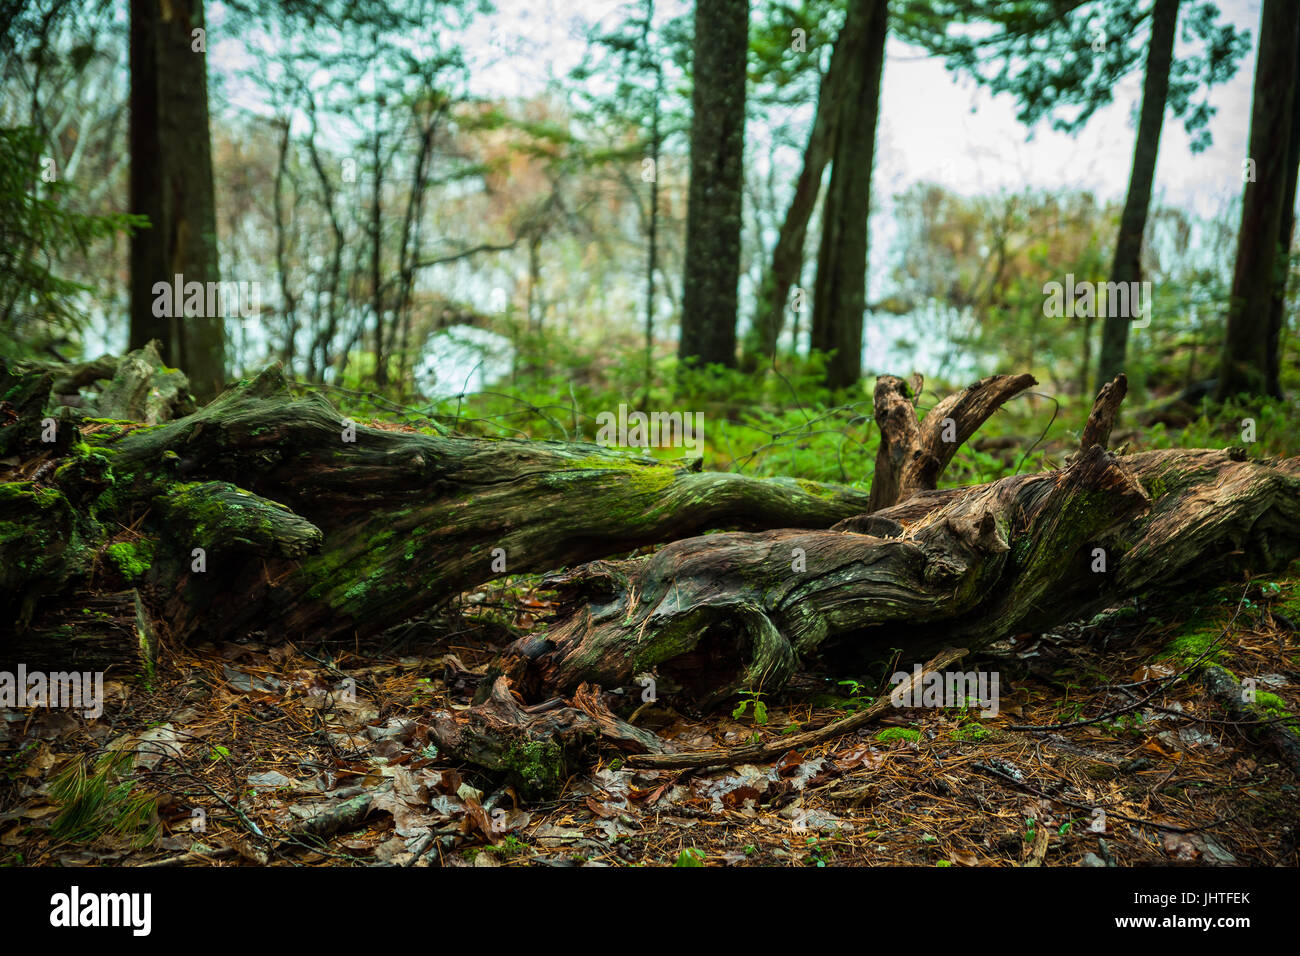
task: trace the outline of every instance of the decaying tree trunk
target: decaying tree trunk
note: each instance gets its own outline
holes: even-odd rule
[[[119,592],[102,593],[94,591],[73,592],[41,618],[40,623],[10,637],[0,659],[24,663],[30,672],[88,671],[127,676],[150,673],[155,661],[157,644],[151,619],[137,591],[132,588]]]
[[[838,524],[833,530],[719,534],[673,542],[648,558],[588,564],[549,580],[558,590],[562,613],[550,630],[519,640],[497,665],[526,696],[563,693],[583,681],[616,687],[653,668],[668,673],[706,705],[744,689],[774,692],[792,675],[799,663],[829,641],[852,641],[869,660],[901,646],[913,659],[947,643],[975,648],[1011,635],[1082,617],[1137,594],[1178,590],[1247,569],[1261,571],[1283,567],[1300,553],[1300,458],[1255,463],[1237,451],[1157,451],[1116,458],[1095,441],[1108,428],[1101,413],[1085,434],[1086,448],[1062,471],[1008,478],[973,488],[923,492],[897,505]],[[1104,390],[1097,403],[1117,411],[1113,390]]]
[[[440,750],[459,760],[508,775],[512,784],[527,794],[555,792],[583,755],[596,741],[602,739],[623,750],[639,754],[668,754],[674,749],[668,743],[615,717],[600,701],[598,688],[582,685],[573,692],[571,706],[559,698],[526,708],[516,700],[506,679],[498,677],[484,684],[484,699],[468,710],[432,712],[427,735]]]
[[[156,425],[59,418],[52,442],[42,442],[53,371],[0,369],[0,443],[9,456],[0,467],[0,627],[24,628],[88,581],[139,588],[166,637],[224,639],[264,630],[352,640],[403,622],[469,587],[505,573],[548,570],[715,528],[824,527],[867,508],[868,494],[851,487],[700,472],[647,458],[631,458],[596,445],[450,437],[367,428],[345,420],[322,398],[293,399],[276,367],[236,387],[193,415]],[[141,352],[121,361],[133,367]]]
[[[870,510],[874,512],[907,499],[918,491],[936,489],[938,479],[956,452],[994,412],[1009,399],[1038,383],[1032,375],[992,375],[941,401],[919,422],[914,408],[923,382],[918,375],[910,385],[899,378],[887,375],[879,377],[874,392],[874,418],[881,434],[871,489]]]

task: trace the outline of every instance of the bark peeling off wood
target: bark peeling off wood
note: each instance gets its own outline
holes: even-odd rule
[[[622,562],[596,562],[555,578],[562,610],[550,633],[518,641],[497,664],[526,695],[546,695],[590,681],[614,687],[653,667],[668,672],[706,706],[742,689],[777,690],[803,657],[830,640],[852,641],[867,654],[903,646],[913,658],[953,641],[975,648],[1006,636],[1082,616],[1136,593],[1158,589],[1179,590],[1202,578],[1280,567],[1300,553],[1300,459],[1257,463],[1237,460],[1232,453],[1163,451],[1117,459],[1096,444],[1059,472],[1005,478],[992,484],[925,496],[873,515],[905,526],[903,538],[832,532],[776,531],[754,534],[720,534],[674,542],[648,558]]]

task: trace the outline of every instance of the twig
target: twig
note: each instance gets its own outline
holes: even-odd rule
[[[944,649],[922,668],[920,673],[914,672],[888,696],[881,696],[864,710],[817,729],[783,737],[778,742],[723,749],[713,749],[675,754],[646,754],[632,755],[627,758],[627,764],[632,767],[664,769],[701,768],[739,763],[756,763],[776,758],[793,749],[816,745],[844,735],[872,722],[892,706],[892,695],[906,694],[930,672],[944,668],[965,656],[968,651],[960,649]]]

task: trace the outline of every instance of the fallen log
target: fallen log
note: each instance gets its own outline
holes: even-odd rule
[[[593,744],[602,738],[625,751],[636,753],[668,754],[673,748],[648,731],[640,730],[615,717],[600,701],[596,689],[581,685],[573,695],[573,705],[528,711],[515,699],[506,680],[499,677],[489,683],[486,699],[470,708],[458,711],[436,710],[430,715],[428,737],[441,752],[458,760],[506,775],[508,780],[521,794],[532,796],[556,792]]]
[[[0,448],[8,480],[0,486],[0,618],[18,637],[0,634],[0,667],[18,658],[78,588],[133,589],[166,639],[232,639],[265,630],[323,639],[365,637],[402,623],[466,588],[502,574],[576,566],[551,578],[561,611],[551,629],[516,642],[499,660],[473,709],[435,713],[430,739],[450,756],[504,773],[530,793],[554,789],[585,748],[601,737],[633,752],[663,752],[663,742],[610,714],[591,685],[616,686],[652,670],[673,676],[693,702],[708,705],[744,690],[775,692],[808,659],[835,642],[873,658],[901,646],[913,661],[951,643],[970,648],[1091,613],[1131,595],[1177,589],[1242,571],[1275,569],[1300,554],[1300,459],[1250,461],[1239,451],[1156,451],[1116,458],[1104,448],[1124,391],[1120,380],[1099,396],[1079,452],[1060,470],[963,488],[937,490],[938,477],[961,443],[1006,400],[1034,383],[1030,376],[994,376],[942,401],[918,420],[914,400],[921,386],[882,376],[875,415],[883,437],[871,494],[850,487],[702,472],[587,444],[483,439],[369,428],[345,418],[320,396],[294,398],[274,366],[190,415],[153,424],[83,419],[63,405],[47,442],[56,370],[0,367]],[[136,352],[116,365],[144,382],[157,358]],[[670,540],[652,557],[619,561],[599,559]],[[690,538],[707,529],[746,529]]]
[[[1256,706],[1252,695],[1246,693],[1241,681],[1224,668],[1216,664],[1208,664],[1203,668],[1202,681],[1208,692],[1224,709],[1232,720],[1240,722],[1241,728],[1247,735],[1254,736],[1271,748],[1294,773],[1300,775],[1300,721],[1294,718],[1271,717],[1265,709]]]
[[[717,534],[676,541],[647,558],[594,562],[551,578],[560,611],[548,630],[519,640],[493,666],[527,697],[563,693],[584,681],[614,687],[655,668],[685,687],[690,698],[708,705],[745,690],[778,691],[803,660],[830,642],[850,642],[868,660],[899,646],[914,660],[948,643],[976,649],[1005,637],[1084,617],[1138,594],[1173,593],[1240,573],[1280,569],[1300,554],[1300,459],[1249,461],[1240,450],[1154,451],[1117,458],[1094,443],[1061,471],[1005,478],[984,486],[919,493],[906,502],[837,525],[838,530]]]
[[[151,674],[157,654],[157,642],[152,622],[136,589],[131,588],[121,592],[105,593],[91,590],[73,592],[41,618],[40,623],[10,637],[7,649],[0,657],[25,664],[29,671],[56,672],[66,670],[102,672],[108,675],[128,677]]]
[[[868,494],[853,487],[699,471],[590,444],[468,438],[369,428],[346,419],[321,397],[293,398],[277,366],[241,384],[191,415],[153,425],[80,419],[63,407],[54,421],[54,441],[41,441],[53,409],[53,370],[0,368],[0,446],[10,453],[0,467],[0,628],[23,630],[85,583],[137,588],[169,639],[231,639],[267,629],[328,639],[364,638],[406,621],[466,589],[506,573],[549,570],[714,528],[825,527],[867,509]],[[131,353],[116,369],[159,365],[155,354]],[[12,659],[12,644],[0,639],[0,663]]]

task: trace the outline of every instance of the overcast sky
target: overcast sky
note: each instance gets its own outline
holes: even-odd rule
[[[1138,70],[1115,89],[1115,102],[1098,112],[1077,137],[1056,133],[1043,122],[1031,132],[1016,120],[1014,100],[1007,96],[995,97],[948,72],[940,61],[890,39],[883,82],[876,183],[891,195],[924,178],[970,193],[1000,186],[1014,190],[1024,186],[1089,188],[1103,198],[1122,199],[1129,174],[1142,79]],[[1246,153],[1255,49],[1261,5],[1259,0],[1218,0],[1224,19],[1251,33],[1251,48],[1230,82],[1214,90],[1211,102],[1219,108],[1210,128],[1215,142],[1208,151],[1193,157],[1181,122],[1166,115],[1156,180],[1157,194],[1167,202],[1210,215],[1241,195],[1241,162]],[[508,58],[506,68],[490,70],[474,79],[484,92],[519,95],[541,91],[550,77],[563,77],[584,52],[571,0],[501,0],[497,14],[472,30],[466,45],[518,46],[519,54]],[[590,21],[617,16],[620,0],[583,0],[582,16]],[[683,9],[685,4],[660,2],[665,13]],[[806,124],[810,114],[791,117]]]
[[[1025,186],[1089,189],[1104,199],[1122,199],[1127,183],[1143,76],[1137,70],[1117,87],[1113,104],[1097,112],[1077,137],[1056,133],[1043,122],[1030,132],[1015,119],[1015,102],[1008,96],[995,97],[946,71],[941,62],[891,38],[887,51],[875,173],[877,188],[888,197],[925,178],[968,193]],[[472,77],[474,92],[489,96],[534,96],[566,76],[584,54],[585,25],[603,20],[615,23],[625,0],[582,0],[579,13],[572,0],[498,0],[496,13],[475,18],[462,40],[469,61],[479,65]],[[1210,216],[1241,196],[1241,163],[1246,151],[1255,49],[1258,39],[1260,0],[1218,0],[1224,18],[1251,33],[1251,47],[1231,82],[1215,89],[1211,102],[1219,108],[1211,124],[1213,147],[1193,157],[1181,122],[1166,115],[1156,179],[1157,198]],[[220,7],[214,10],[215,39],[210,60],[229,104],[238,109],[259,109],[259,93],[237,74],[253,65],[242,38],[222,36]],[[659,0],[658,13],[666,17],[689,8],[682,0]],[[793,123],[803,130],[811,117],[810,107],[773,120]]]

